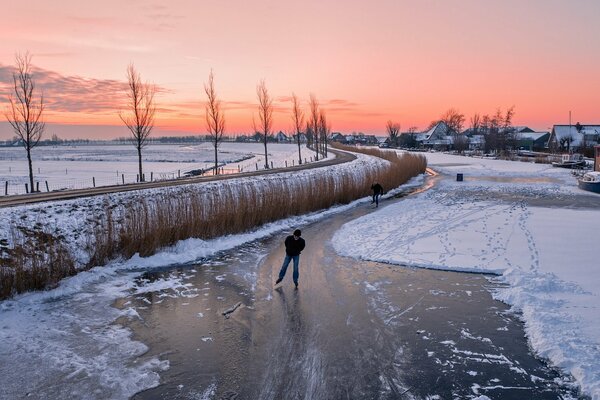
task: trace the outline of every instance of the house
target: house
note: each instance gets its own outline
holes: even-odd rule
[[[280,131],[276,134],[275,138],[277,142],[281,143],[290,142],[290,137],[289,137],[284,133],[281,131]]]
[[[307,136],[303,133],[301,133],[300,136],[300,143],[304,143],[304,144],[308,142]],[[297,135],[292,135],[292,142],[297,143]]]
[[[469,137],[468,138],[468,142],[469,150],[475,151],[479,151],[484,150],[485,144],[485,139],[483,135],[473,135]]]
[[[333,132],[330,136],[330,141],[335,142],[342,143],[346,143],[346,138],[342,133],[338,132]]]
[[[516,132],[517,148],[524,150],[535,151],[540,151],[548,148],[548,141],[550,137],[550,132],[541,132],[530,131],[522,132]]]
[[[573,125],[554,125],[550,134],[548,142],[550,148],[559,149],[563,151],[580,150],[581,148],[593,146],[599,144],[600,134],[600,125],[583,125],[579,123]]]
[[[422,147],[440,150],[449,150],[453,143],[453,136],[448,135],[449,129],[446,123],[442,121],[440,121],[426,132],[420,133],[416,135],[416,139],[419,144]]]
[[[532,133],[536,132],[532,129],[526,126],[514,126],[510,127],[511,131],[517,133]]]

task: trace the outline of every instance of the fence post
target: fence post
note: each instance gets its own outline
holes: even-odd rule
[[[7,180],[5,183],[5,195],[8,195],[8,186],[9,182]]]
[[[36,182],[36,192],[37,192],[41,191],[39,189],[39,182],[40,181]]]
[[[151,172],[151,177],[150,181],[153,181],[153,172]]]
[[[285,166],[287,169],[288,164],[287,166],[287,160],[285,160]]]
[[[95,188],[96,187],[95,178],[96,177],[92,177],[93,183],[93,187]]]
[[[25,187],[27,195],[29,192],[28,185],[29,184],[25,183]]]
[[[305,165],[307,163],[307,159],[305,157]]]
[[[258,163],[256,163],[256,169],[258,172]]]
[[[123,173],[122,176],[122,183],[125,184],[124,175]]]
[[[68,170],[66,167],[65,172],[65,174],[68,175]]]
[[[49,187],[48,182],[46,179],[45,183],[47,191],[48,193],[49,191]]]
[[[180,170],[178,170],[178,178],[180,178],[181,177]]]
[[[136,182],[139,182],[140,178],[139,174],[136,174]]]
[[[270,162],[271,166],[271,169],[273,169],[273,161]]]

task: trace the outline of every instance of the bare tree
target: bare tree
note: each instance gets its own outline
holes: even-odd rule
[[[450,108],[440,117],[440,121],[445,122],[449,129],[448,133],[454,135],[462,133],[462,129],[465,119],[464,115],[454,108]]]
[[[16,66],[16,70],[13,74],[13,88],[14,92],[8,95],[9,107],[5,114],[7,120],[20,140],[27,153],[29,172],[29,184],[32,192],[36,191],[35,190],[31,154],[31,150],[38,144],[45,130],[45,123],[42,118],[45,107],[43,92],[38,95],[35,92],[35,82],[33,78],[32,71],[31,55],[28,52],[23,55],[19,54],[15,55]]]
[[[272,128],[273,99],[271,97],[269,93],[264,80],[262,80],[257,87],[257,94],[259,102],[259,119],[260,125],[259,127],[260,131],[255,128],[254,130],[260,132],[263,136],[265,155],[265,168],[269,169],[267,146],[267,142],[269,134]]]
[[[481,119],[480,114],[476,113],[471,117],[470,122],[471,134],[476,135],[480,134],[481,123]]]
[[[320,142],[321,142],[322,154],[326,159],[328,152],[328,137],[330,133],[331,129],[330,125],[328,124],[325,111],[321,109],[319,115],[319,132],[321,137]]]
[[[397,147],[398,145],[398,141],[401,127],[399,123],[396,123],[390,120],[388,120],[386,126],[386,131],[388,135],[388,137],[390,141],[390,145]]]
[[[301,140],[300,142],[301,131],[304,124],[304,113],[300,106],[300,102],[294,92],[292,95],[292,118],[294,125],[295,132],[298,146],[299,164],[302,164],[301,149]]]
[[[315,95],[311,93],[309,102],[310,114],[310,118],[307,125],[310,125],[310,128],[314,135],[314,147],[316,152],[315,159],[317,162],[319,158],[319,121],[320,117],[319,110],[319,103]]]
[[[214,76],[212,70],[210,71],[208,83],[204,84],[204,89],[208,98],[208,101],[205,108],[206,110],[206,126],[212,143],[214,148],[214,159],[215,163],[214,170],[216,176],[218,173],[218,148],[223,138],[225,126],[225,119],[224,114],[221,108],[221,102],[217,97],[216,91],[214,85]]]
[[[127,91],[128,102],[126,104],[127,112],[120,112],[119,117],[130,131],[132,136],[132,141],[138,152],[139,175],[139,179],[142,183],[144,180],[142,165],[142,151],[153,128],[156,109],[154,102],[154,96],[156,92],[156,86],[147,82],[143,84],[140,74],[136,70],[133,64],[130,64],[127,69],[128,90]]]

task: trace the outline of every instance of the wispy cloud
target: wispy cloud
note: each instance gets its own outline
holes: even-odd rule
[[[125,82],[117,80],[86,78],[78,76],[66,76],[56,72],[34,67],[33,74],[37,87],[43,91],[48,113],[77,112],[92,114],[113,114],[123,107],[127,98],[126,94],[127,86]],[[12,89],[14,67],[0,64],[0,103],[5,101]],[[159,86],[157,89],[159,93],[169,92],[168,90]]]

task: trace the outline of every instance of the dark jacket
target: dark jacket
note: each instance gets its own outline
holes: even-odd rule
[[[305,248],[305,243],[304,239],[300,237],[296,240],[292,234],[285,239],[286,254],[289,256],[295,256],[300,255],[301,251]]]
[[[383,194],[383,187],[378,183],[377,183],[371,186],[372,191],[373,189],[374,195],[380,194]]]

